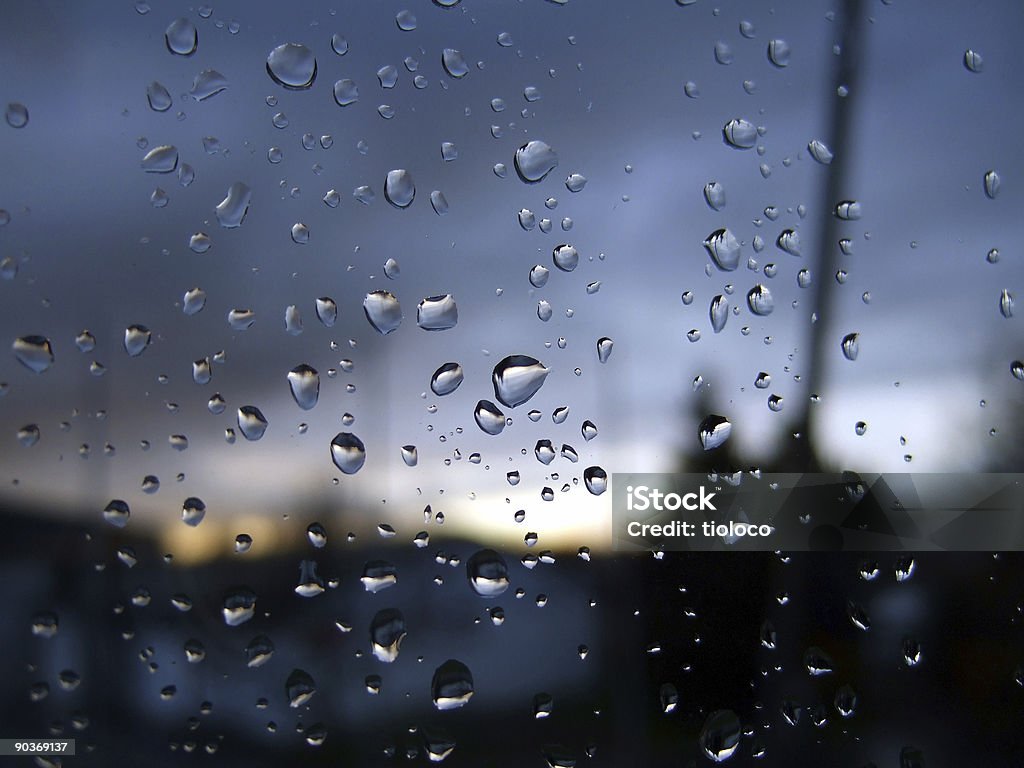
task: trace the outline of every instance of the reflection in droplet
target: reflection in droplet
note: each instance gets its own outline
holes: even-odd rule
[[[841,347],[844,357],[848,360],[855,361],[859,353],[859,334],[855,333],[851,333],[843,337]]]
[[[364,312],[369,322],[377,331],[383,335],[389,334],[398,328],[402,321],[403,317],[400,305],[397,298],[388,291],[376,290],[367,294],[363,303]]]
[[[579,255],[578,251],[574,246],[567,244],[563,244],[554,248],[552,254],[553,261],[555,266],[562,271],[569,272],[575,270],[579,262]]]
[[[699,737],[699,743],[706,757],[715,762],[722,762],[732,757],[738,748],[742,730],[740,721],[736,713],[731,710],[716,710],[708,715],[701,730]]]
[[[787,253],[798,257],[802,255],[801,250],[801,241],[799,233],[793,229],[787,229],[782,231],[777,239],[776,243],[779,248]]]
[[[127,327],[125,331],[123,344],[125,350],[129,356],[136,357],[142,354],[149,344],[151,340],[151,332],[146,326],[134,324]]]
[[[537,140],[533,140],[519,147],[515,154],[514,164],[520,179],[528,183],[541,182],[558,164],[558,158],[556,153],[547,143]]]
[[[494,368],[492,374],[492,382],[496,399],[504,405],[513,408],[527,402],[539,391],[550,371],[544,364],[532,357],[524,355],[512,355],[501,360]]]
[[[103,511],[102,515],[104,520],[108,523],[118,528],[124,528],[127,524],[130,517],[130,509],[127,503],[122,500],[116,499],[110,501]]]
[[[205,517],[206,511],[206,505],[202,500],[196,497],[189,497],[184,502],[182,508],[182,522],[189,526],[194,527],[199,525]]]
[[[315,79],[317,72],[317,63],[313,52],[305,45],[293,43],[286,43],[274,48],[267,57],[266,66],[267,72],[275,82],[289,89],[305,89],[310,87]]]
[[[346,432],[340,432],[333,439],[330,446],[331,457],[337,468],[345,474],[354,474],[360,470],[365,462],[366,456],[366,450],[364,444],[356,435]]]
[[[709,316],[714,333],[720,332],[725,327],[729,314],[729,303],[727,298],[723,295],[716,295],[712,301],[709,310]]]
[[[613,340],[607,337],[602,337],[597,342],[597,352],[599,362],[603,364],[607,362],[611,354],[614,344]]]
[[[439,367],[433,374],[429,385],[433,393],[439,396],[444,396],[452,393],[460,386],[463,381],[464,377],[462,366],[455,362],[448,362]]]
[[[253,618],[255,614],[256,594],[246,587],[241,587],[230,590],[226,595],[222,607],[222,616],[227,626],[237,626]]]
[[[760,316],[767,316],[774,310],[774,300],[768,288],[764,285],[758,284],[748,292],[747,297],[748,307],[753,314]]]
[[[606,471],[599,466],[592,466],[584,469],[584,479],[585,485],[588,491],[595,496],[603,494],[607,489],[608,480]]]
[[[303,670],[296,668],[289,675],[285,683],[286,694],[291,708],[297,708],[302,706],[308,702],[316,692],[316,687],[313,677]]]

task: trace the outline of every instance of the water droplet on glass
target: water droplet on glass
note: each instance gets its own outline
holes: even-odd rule
[[[289,675],[285,684],[286,693],[290,707],[297,708],[302,706],[309,701],[316,692],[316,688],[314,680],[311,675],[301,669],[295,668]]]
[[[789,45],[785,40],[779,39],[774,39],[769,42],[767,49],[767,55],[770,62],[775,66],[781,68],[787,67],[790,61],[791,50]]]
[[[731,710],[716,710],[708,715],[704,723],[699,736],[699,742],[705,756],[715,762],[722,762],[732,757],[738,748],[741,736],[741,724],[737,715]]]
[[[971,49],[967,49],[964,54],[963,64],[970,71],[976,73],[982,72],[984,67],[982,55]]]
[[[198,42],[197,30],[190,20],[184,18],[178,18],[170,23],[164,34],[166,46],[171,53],[187,56],[195,52]]]
[[[333,327],[337,319],[337,305],[335,301],[329,297],[321,297],[316,299],[315,304],[315,309],[317,317],[322,324],[326,327]]]
[[[318,402],[320,383],[318,371],[307,364],[301,364],[292,369],[287,375],[288,382],[292,396],[297,405],[304,410],[311,410]]]
[[[255,323],[255,311],[247,309],[231,309],[228,314],[228,321],[233,330],[242,331],[249,329]]]
[[[733,271],[738,268],[741,251],[741,244],[728,229],[723,228],[713,232],[704,240],[703,245],[718,269],[722,271]]]
[[[172,145],[162,145],[151,149],[143,158],[141,162],[141,166],[144,171],[148,173],[168,173],[172,172],[176,169],[178,162],[178,151],[176,147]]]
[[[833,154],[827,145],[821,141],[816,139],[809,142],[807,147],[810,154],[814,160],[821,164],[827,165],[831,163],[833,159]]]
[[[442,53],[442,63],[443,67],[449,76],[456,79],[462,78],[470,71],[461,52],[455,49],[449,48],[445,48]]]
[[[317,72],[317,63],[313,52],[305,45],[293,43],[286,43],[274,48],[267,57],[266,66],[267,72],[275,82],[289,89],[305,89],[310,87],[315,79]]]
[[[128,355],[132,357],[136,357],[142,354],[149,344],[151,340],[151,333],[149,329],[141,325],[132,325],[125,329],[124,340],[124,348]]]
[[[466,665],[454,659],[449,659],[437,668],[433,675],[431,683],[431,694],[434,705],[438,710],[450,710],[464,706],[472,696],[474,692],[473,676]]]
[[[384,194],[389,203],[398,208],[406,208],[412,203],[415,196],[415,186],[411,175],[407,170],[401,169],[388,171],[385,183]]]
[[[379,660],[386,663],[394,662],[398,656],[401,643],[407,633],[406,623],[403,615],[398,609],[385,609],[376,613],[371,620],[369,632],[371,641],[371,649],[374,656]]]
[[[508,566],[503,557],[493,549],[482,549],[475,553],[467,562],[467,577],[470,585],[476,594],[485,597],[495,597],[505,592],[509,586]]]
[[[426,298],[420,301],[417,307],[417,323],[421,329],[432,331],[441,331],[453,328],[458,324],[458,310],[453,295],[446,294]]]
[[[990,199],[995,199],[1000,191],[1001,181],[999,174],[995,170],[990,170],[985,173],[983,181],[985,194]]]
[[[196,497],[189,497],[184,501],[182,509],[182,521],[187,525],[194,527],[199,525],[205,517],[206,511],[206,505],[202,500]]]
[[[122,500],[116,499],[110,501],[103,511],[102,515],[104,520],[108,523],[118,528],[124,528],[127,524],[130,517],[130,510],[128,504]]]
[[[351,475],[359,471],[365,462],[366,452],[364,444],[356,435],[346,432],[340,432],[333,439],[330,446],[331,457],[337,468],[345,474]]]
[[[577,268],[579,261],[579,255],[578,251],[574,246],[567,244],[563,244],[554,248],[552,254],[554,265],[559,269],[565,272],[571,272]]]
[[[607,490],[608,480],[607,474],[604,469],[599,466],[591,466],[584,469],[584,480],[587,491],[596,496],[603,494]]]
[[[348,106],[358,101],[359,97],[358,87],[354,81],[347,78],[337,80],[334,85],[333,92],[335,101],[338,105],[343,107]]]
[[[201,254],[206,253],[212,247],[212,241],[206,233],[201,232],[197,232],[190,237],[189,243],[189,247],[194,253]]]
[[[496,399],[504,405],[513,408],[527,402],[539,391],[551,370],[535,358],[524,355],[512,355],[501,360],[493,369],[492,382]]]
[[[494,403],[486,400],[479,400],[474,410],[474,419],[481,430],[490,435],[496,435],[502,432],[505,426],[505,416],[497,407]]]
[[[16,338],[12,346],[12,350],[17,360],[23,365],[37,374],[42,373],[51,367],[54,362],[54,355],[50,340],[42,336],[35,335]]]
[[[833,673],[834,668],[834,664],[830,656],[820,648],[816,646],[812,646],[805,651],[803,658],[803,663],[808,673],[812,676],[820,676]]]
[[[798,257],[802,255],[801,250],[801,242],[799,234],[795,229],[787,229],[782,231],[777,239],[776,243],[779,248],[785,252]]]
[[[1011,370],[1011,375],[1018,380],[1024,381],[1024,361],[1018,360],[1014,360],[1011,364],[1010,368]]]
[[[211,69],[201,71],[195,78],[189,93],[196,101],[203,101],[223,91],[229,87],[229,83],[226,77],[218,71]]]
[[[238,228],[243,222],[248,210],[251,198],[251,189],[245,184],[241,182],[236,182],[230,186],[224,199],[215,207],[215,212],[220,225],[225,228]]]
[[[240,430],[245,438],[250,441],[256,441],[262,438],[268,426],[268,422],[259,409],[254,406],[248,405],[239,408],[237,412],[237,422]]]
[[[464,376],[462,366],[455,362],[448,362],[439,367],[433,374],[430,381],[430,388],[437,396],[444,396],[452,393],[460,386],[463,381]]]
[[[364,312],[369,322],[377,331],[383,335],[389,334],[398,328],[402,321],[403,317],[398,299],[388,291],[376,290],[367,294],[363,303]]]
[[[397,570],[393,563],[381,560],[373,560],[365,563],[360,581],[366,591],[374,594],[397,583]]]
[[[725,207],[726,203],[726,198],[724,186],[715,180],[705,185],[703,192],[706,203],[714,210],[719,211]]]
[[[598,359],[600,363],[606,363],[610,356],[613,348],[614,341],[607,337],[602,337],[597,342],[597,349]]]
[[[757,138],[757,130],[755,126],[749,122],[743,119],[735,118],[726,123],[722,129],[724,141],[731,146],[740,149],[749,149],[755,146]]]
[[[714,57],[716,62],[722,65],[729,65],[733,63],[734,59],[734,55],[731,47],[723,41],[719,41],[715,43],[714,50]]]
[[[703,419],[698,428],[698,438],[704,450],[709,451],[719,447],[727,441],[731,434],[732,424],[723,416],[712,414]]]
[[[855,361],[859,353],[859,333],[850,333],[843,337],[841,343],[841,347],[844,357],[848,360]]]
[[[241,587],[230,590],[225,596],[222,607],[222,616],[227,626],[238,626],[253,618],[255,614],[256,594],[246,587]]]
[[[514,164],[520,179],[528,183],[541,182],[558,164],[558,158],[556,153],[547,143],[537,140],[533,140],[521,146],[515,153]]]
[[[23,447],[30,447],[36,444],[40,438],[40,430],[37,424],[29,424],[19,429],[16,434],[16,438]]]
[[[784,406],[784,400],[782,396],[775,394],[773,394],[768,397],[767,403],[770,410],[774,412],[780,412]]]
[[[195,360],[192,365],[192,377],[195,384],[204,385],[210,382],[212,378],[212,370],[209,357]]]
[[[710,321],[714,332],[718,333],[725,327],[729,314],[729,303],[727,298],[723,295],[716,295],[712,301],[709,310]]]
[[[147,86],[146,93],[148,103],[151,109],[158,112],[166,112],[172,105],[172,98],[168,90],[160,82],[154,81]]]
[[[767,316],[774,310],[774,300],[768,288],[763,285],[759,284],[750,290],[747,296],[748,307],[753,314],[760,316]]]
[[[844,220],[857,220],[861,218],[862,212],[860,203],[856,201],[842,201],[836,205],[834,213],[837,218]]]
[[[570,192],[577,193],[581,191],[587,185],[587,178],[581,174],[577,173],[573,173],[566,178],[565,185]]]
[[[347,39],[343,36],[337,33],[332,35],[331,42],[331,47],[335,54],[341,56],[346,54],[349,49],[349,45]]]
[[[415,445],[405,445],[401,447],[401,454],[403,461],[407,466],[412,467],[416,466],[418,462],[418,452]]]
[[[431,205],[437,215],[442,216],[448,213],[449,209],[449,205],[447,200],[443,193],[437,190],[433,190],[430,195],[430,199]]]

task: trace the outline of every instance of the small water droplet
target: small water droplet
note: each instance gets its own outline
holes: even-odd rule
[[[995,199],[1000,191],[1001,181],[999,174],[994,170],[990,170],[985,173],[983,181],[985,194],[990,199]]]
[[[154,81],[147,86],[146,93],[147,101],[151,109],[157,112],[166,112],[173,104],[172,98],[168,90],[160,82]]]
[[[708,715],[704,723],[699,736],[699,742],[705,756],[715,762],[722,762],[732,757],[738,749],[742,731],[741,723],[737,715],[731,710],[716,710]]]
[[[982,55],[971,49],[967,49],[964,54],[963,62],[966,69],[974,73],[978,73],[983,72],[984,66]]]
[[[415,186],[411,174],[406,170],[402,169],[390,170],[386,177],[384,193],[387,201],[397,208],[406,208],[412,203],[415,196]]]
[[[786,229],[781,232],[776,242],[777,247],[789,254],[798,257],[802,255],[801,250],[801,242],[799,234],[795,229]]]
[[[843,220],[857,220],[861,218],[862,214],[861,204],[856,201],[845,200],[837,204],[834,211],[836,217]]]
[[[229,83],[226,77],[218,71],[211,69],[207,69],[199,73],[194,79],[192,87],[188,93],[197,101],[203,101],[223,91],[229,87]]]
[[[724,329],[729,315],[729,303],[727,298],[723,295],[716,295],[712,301],[709,310],[710,321],[714,332],[717,333]]]
[[[841,347],[844,357],[848,360],[855,361],[859,353],[859,333],[850,333],[843,337],[841,343]]]
[[[285,685],[286,694],[291,708],[297,708],[302,706],[308,702],[316,692],[316,686],[313,677],[303,670],[297,668],[292,670],[287,679]]]
[[[591,466],[584,469],[584,480],[586,488],[591,494],[596,496],[602,494],[607,490],[608,480],[607,474],[604,469],[599,466]]]
[[[703,192],[706,203],[714,210],[719,211],[725,207],[726,203],[726,196],[724,187],[720,182],[712,181],[705,185]]]
[[[206,505],[202,500],[196,497],[189,497],[184,502],[182,508],[182,520],[187,526],[195,527],[199,525],[205,517],[206,511]]]
[[[607,337],[602,337],[597,342],[597,349],[598,359],[600,363],[606,363],[610,357],[614,344],[613,340]]]

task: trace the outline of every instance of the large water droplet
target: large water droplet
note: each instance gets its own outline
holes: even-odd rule
[[[821,141],[816,139],[809,142],[807,149],[814,160],[821,164],[830,164],[834,158],[833,154],[827,145]]]
[[[990,170],[985,173],[983,181],[985,193],[989,199],[995,199],[1000,191],[1001,181],[999,174],[994,170]]]
[[[247,405],[239,408],[237,414],[237,421],[239,428],[246,439],[250,441],[256,441],[262,438],[268,426],[268,422],[260,410],[256,406]]]
[[[712,414],[702,420],[698,428],[698,438],[704,450],[709,451],[719,447],[727,441],[731,434],[732,424],[723,416]]]
[[[434,706],[439,710],[450,710],[464,706],[472,696],[474,692],[473,676],[466,665],[454,659],[449,659],[437,668],[433,675],[431,683],[431,693]]]
[[[128,355],[132,357],[136,357],[142,354],[149,344],[151,340],[151,331],[145,326],[136,324],[126,328],[124,336],[124,348]]]
[[[166,46],[171,53],[187,56],[195,52],[198,42],[197,30],[190,20],[184,18],[178,18],[170,23],[164,34]]]
[[[529,277],[529,281],[534,288],[542,288],[548,281],[551,272],[543,265],[536,265],[530,270]]]
[[[547,143],[537,140],[533,140],[519,147],[515,154],[514,163],[518,175],[524,182],[531,183],[541,182],[558,164],[558,158],[556,153]]]
[[[501,555],[492,549],[482,549],[475,553],[467,562],[467,577],[470,585],[477,594],[484,597],[495,597],[505,592],[509,586],[509,580],[507,563]]]
[[[442,53],[442,64],[447,74],[453,78],[458,79],[463,77],[468,73],[469,68],[461,52],[455,49],[449,48],[445,48]]]
[[[168,90],[160,82],[154,81],[147,86],[146,93],[148,103],[151,109],[158,112],[166,112],[172,105],[172,98]]]
[[[316,686],[314,680],[311,675],[303,670],[296,668],[289,675],[286,681],[285,688],[290,707],[295,708],[300,707],[309,701],[316,692]]]
[[[55,360],[50,339],[36,334],[15,339],[12,350],[17,360],[28,369],[38,374],[42,373],[51,367]]]
[[[317,573],[317,565],[315,561],[311,560],[302,560],[300,563],[300,573],[298,585],[294,589],[295,593],[302,597],[309,598],[317,596],[325,591],[324,580]]]
[[[420,301],[417,307],[417,323],[421,329],[432,331],[439,331],[446,330],[456,327],[458,320],[458,310],[453,295],[445,294],[426,298]]]
[[[607,489],[608,479],[606,471],[601,466],[592,466],[584,469],[584,480],[587,490],[594,495],[602,495]]]
[[[496,399],[505,406],[514,408],[528,401],[539,391],[550,371],[546,366],[535,358],[524,355],[513,355],[505,358],[494,367],[492,375],[492,382]]]
[[[474,419],[481,430],[490,435],[496,435],[502,432],[506,424],[504,415],[497,407],[494,403],[486,400],[479,400],[474,410]]]
[[[251,198],[251,189],[245,184],[241,182],[236,182],[229,187],[226,197],[215,207],[215,212],[220,225],[225,228],[236,228],[242,224],[248,210]]]
[[[729,303],[727,298],[723,295],[716,295],[712,301],[709,310],[710,321],[714,332],[718,333],[725,327],[729,314]]]
[[[603,337],[597,340],[597,353],[599,362],[603,364],[607,362],[611,354],[614,343],[612,339],[607,337]]]
[[[738,268],[741,251],[741,244],[728,229],[723,228],[713,232],[702,242],[717,268],[722,271],[733,271]]]
[[[381,560],[366,561],[360,580],[366,591],[374,594],[397,583],[397,570],[394,564]]]
[[[768,288],[764,285],[758,284],[748,292],[747,299],[748,307],[753,314],[760,316],[767,316],[774,310],[774,300]]]
[[[406,208],[411,204],[415,196],[415,186],[411,175],[406,169],[396,169],[388,172],[385,183],[384,194],[389,203],[398,208]]]
[[[554,265],[563,272],[570,272],[575,270],[579,262],[579,255],[578,251],[574,246],[567,244],[563,244],[554,248],[552,254]]]
[[[400,305],[397,298],[388,291],[376,290],[367,294],[363,303],[364,312],[369,322],[377,331],[383,335],[389,334],[398,328],[402,321],[403,317]]]
[[[267,57],[266,66],[268,73],[275,82],[290,89],[305,89],[310,87],[315,79],[317,72],[317,64],[315,56],[309,48],[304,45],[293,43],[286,43],[274,48]]]
[[[430,388],[437,396],[444,396],[452,393],[462,384],[464,377],[463,368],[459,363],[453,362],[448,362],[439,367],[433,374],[430,381]]]
[[[859,333],[850,333],[843,337],[841,344],[842,353],[846,359],[852,361],[856,360],[859,353]]]
[[[741,734],[741,724],[737,715],[731,710],[718,710],[709,714],[700,732],[699,743],[705,755],[714,762],[722,762],[733,756],[739,745]]]
[[[757,138],[757,129],[753,124],[743,119],[735,118],[726,123],[722,130],[724,141],[730,146],[741,149],[747,149],[751,148],[755,145]]]
[[[347,78],[336,81],[333,90],[335,100],[338,105],[343,107],[348,106],[358,101],[359,97],[359,92],[356,83],[350,79]]]
[[[141,165],[144,172],[151,173],[168,173],[172,172],[176,169],[178,162],[178,151],[176,147],[172,145],[162,145],[149,150],[143,158]]]
[[[345,474],[354,474],[360,470],[365,462],[366,452],[364,444],[356,435],[346,432],[340,432],[333,439],[330,446],[331,457],[337,468]]]
[[[318,371],[307,364],[301,364],[292,369],[287,376],[288,382],[292,396],[297,405],[304,410],[311,410],[318,402],[320,383]]]
[[[403,615],[398,609],[385,609],[376,613],[371,620],[369,632],[370,636],[372,653],[379,660],[386,663],[394,662],[398,656],[401,643],[407,633],[406,623]]]

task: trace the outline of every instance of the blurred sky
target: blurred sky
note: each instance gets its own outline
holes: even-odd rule
[[[0,316],[6,345],[29,333],[51,338],[57,363],[36,376],[7,353],[0,361],[1,497],[8,503],[95,516],[112,497],[129,501],[135,526],[156,525],[183,547],[242,530],[318,505],[337,511],[352,530],[390,521],[406,540],[423,525],[422,507],[444,512],[452,529],[495,540],[522,539],[511,513],[521,507],[546,544],[598,543],[608,535],[608,497],[594,498],[583,489],[582,468],[598,464],[610,472],[671,470],[697,448],[695,401],[734,421],[733,441],[751,464],[786,451],[798,400],[808,397],[809,293],[795,283],[799,268],[815,269],[820,222],[837,201],[822,198],[827,169],[808,156],[807,142],[827,137],[838,26],[828,2],[734,3],[487,2],[468,0],[449,10],[425,1],[281,5],[218,2],[208,19],[188,4],[157,3],[144,15],[131,4],[9,3],[0,35],[1,101],[25,103],[31,119],[23,129],[0,125],[0,207],[11,213],[0,233],[0,255],[18,262],[17,276],[0,282]],[[980,470],[1014,448],[1024,385],[1010,375],[1010,361],[1024,357],[1020,319],[999,314],[1000,291],[1022,294],[1021,150],[1013,129],[1021,114],[1016,45],[1024,14],[1019,2],[967,3],[865,2],[863,69],[852,142],[847,198],[860,201],[865,215],[843,229],[854,245],[825,332],[835,340],[815,416],[815,445],[836,467],[870,471]],[[530,403],[505,411],[515,422],[498,437],[487,436],[473,423],[473,404],[492,397],[490,369],[508,354],[533,355],[552,371]],[[287,41],[310,46],[319,64],[313,88],[290,92],[271,80],[264,65],[269,51]],[[720,226],[730,228],[759,269],[718,272],[700,243]],[[516,148],[534,138],[551,144],[560,163],[542,183],[525,185],[512,168]],[[363,317],[362,298],[374,289],[391,290],[401,302],[405,322],[384,338]],[[447,292],[458,301],[459,326],[434,334],[415,327],[418,300]],[[140,170],[147,148],[172,143],[195,172],[194,184]],[[356,476],[341,476],[327,450],[338,431],[353,431],[367,444],[367,464]],[[321,371],[321,401],[307,414],[291,400],[285,374],[301,362]],[[249,213],[239,229],[221,229],[213,210],[237,180],[253,188]],[[243,404],[260,407],[271,425],[260,442],[223,440]],[[396,167],[410,170],[418,191],[411,207],[399,211],[383,199],[384,176]],[[189,58],[169,53],[162,32],[179,15],[198,27],[198,50]],[[429,374],[448,360],[462,363],[466,382],[447,398],[429,393]],[[756,150],[725,146],[721,126],[734,117],[764,127]],[[226,76],[228,89],[199,103],[187,95],[196,75],[211,67]],[[581,459],[542,466],[531,454],[539,438],[573,445]],[[737,314],[715,335],[708,320],[708,303],[730,285]],[[137,359],[124,354],[123,329],[135,322],[153,329],[153,344]],[[770,287],[776,308],[768,318],[751,315],[743,299],[756,282]],[[208,518],[196,532],[180,524],[180,503],[189,495],[205,499]],[[224,350],[226,360],[203,387],[191,381],[192,361]],[[551,266],[551,249],[565,241],[580,249],[580,268],[564,274]],[[163,114],[148,109],[145,87],[155,79],[168,88],[175,103]],[[554,222],[550,234],[520,229],[516,214],[524,206]],[[462,51],[470,72],[456,81],[441,68],[444,47]],[[198,285],[209,294],[205,310],[189,318],[180,311],[183,293]],[[317,322],[313,300],[327,294],[340,306],[333,329]],[[358,83],[359,102],[339,108],[331,88],[342,77]],[[702,188],[713,179],[725,186],[728,204],[717,213],[704,204]],[[776,69],[765,57],[772,38],[790,43],[790,64]],[[784,254],[774,241],[788,227],[799,231],[804,256]],[[234,332],[225,317],[233,307],[256,310],[252,329]],[[850,331],[861,334],[857,361],[843,359],[838,341]],[[283,313],[293,303],[303,313],[302,335],[286,334]],[[34,422],[43,436],[31,449],[18,445],[16,430]],[[533,290],[526,275],[537,262],[553,271],[546,287]],[[1003,180],[996,200],[985,197],[981,178],[993,168]],[[381,89],[375,72],[389,63],[399,70],[395,88]],[[96,351],[82,355],[73,340],[86,327],[98,340]],[[594,344],[603,335],[615,340],[611,359],[599,365]],[[984,70],[973,74],[962,64],[968,47],[982,53]],[[451,211],[438,217],[428,201],[431,190],[443,191]],[[303,149],[305,133],[332,136],[331,148]],[[190,252],[189,237],[201,231],[212,239],[208,253]],[[224,415],[210,415],[205,402],[216,391],[228,401]],[[309,243],[293,244],[289,230],[298,221],[310,227]],[[160,476],[161,490],[148,497],[139,488],[144,474]],[[405,467],[399,448],[418,445],[419,466]],[[394,15],[413,10],[417,29],[401,31]],[[369,184],[377,199],[364,206],[351,193]],[[563,184],[571,172],[588,177],[578,194]],[[715,62],[716,42],[730,46],[732,64]],[[579,433],[585,418],[600,429],[590,444]],[[350,43],[344,57],[330,50],[335,32]],[[149,204],[155,186],[170,196],[164,209]],[[170,434],[188,435],[188,451],[172,450]],[[382,274],[388,257],[401,264],[396,281]],[[773,375],[768,390],[752,387],[759,370]],[[550,322],[536,317],[541,298],[554,308]],[[457,160],[441,160],[445,140],[458,146]],[[333,210],[320,200],[333,187],[342,199]],[[779,414],[765,405],[770,393],[785,399]],[[560,405],[571,409],[563,425],[550,419]],[[698,83],[700,98],[683,95],[686,81]],[[107,367],[102,378],[88,372],[93,359]],[[540,101],[524,100],[527,85],[540,89]],[[284,152],[281,164],[267,162],[272,146]],[[540,501],[542,486],[554,488],[556,501]],[[740,21],[753,23],[754,38],[741,36]],[[695,395],[691,382],[699,374],[707,391]]]

